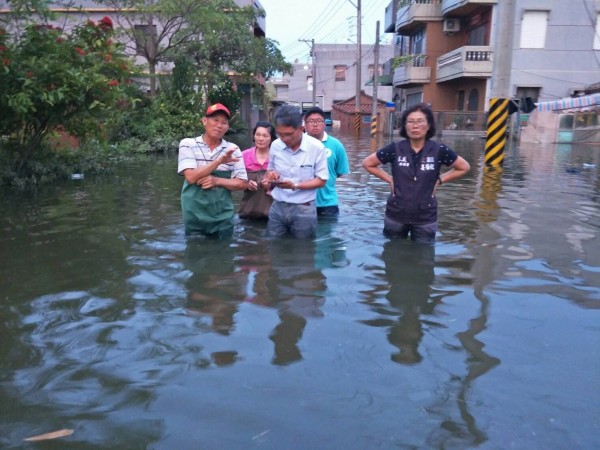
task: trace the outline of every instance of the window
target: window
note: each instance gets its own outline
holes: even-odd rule
[[[406,96],[406,109],[407,109],[423,101],[423,94],[422,92],[420,93],[410,94]]]
[[[369,69],[369,79],[372,80],[374,79],[374,64],[369,64],[368,71]],[[381,77],[383,72],[383,68],[382,65],[378,65],[378,76]]]
[[[540,87],[517,87],[516,92],[516,97],[520,99],[522,98],[531,97],[534,102],[538,101],[540,95],[541,89]]]
[[[486,39],[487,33],[486,24],[477,27],[469,31],[467,37],[467,45],[474,46],[482,46],[487,45]]]
[[[334,65],[335,75],[335,81],[345,81],[346,79],[346,72],[347,66],[343,65],[336,65],[335,67]]]
[[[151,52],[153,43],[155,43],[157,34],[156,25],[135,25],[136,54],[141,55],[145,55]]]
[[[426,41],[425,30],[424,28],[415,33],[411,38],[411,54],[425,54],[425,43]]]
[[[521,25],[520,48],[532,48],[543,49],[545,45],[547,26],[549,11],[525,11],[522,18]]]
[[[462,111],[464,110],[465,102],[465,91],[463,90],[459,90],[458,92],[457,105],[457,109],[458,111]]]
[[[469,94],[467,105],[467,110],[470,111],[477,111],[478,109],[479,97],[479,93],[477,89],[472,89]]]

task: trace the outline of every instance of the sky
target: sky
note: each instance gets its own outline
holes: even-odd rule
[[[357,21],[357,0],[259,0],[266,12],[266,37],[278,41],[280,50],[288,62],[310,62],[310,39],[315,39],[315,44],[332,43],[344,44],[351,43],[356,43],[357,37],[356,29]],[[362,44],[374,44],[376,40],[376,21],[380,21],[380,30],[381,44],[388,44],[393,35],[384,33],[385,8],[390,4],[391,0],[361,0],[362,31],[361,40]],[[301,39],[309,42],[302,42]]]

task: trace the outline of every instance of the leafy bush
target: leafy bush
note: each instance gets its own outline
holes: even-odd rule
[[[125,152],[155,151],[160,152],[177,151],[180,140],[186,137],[199,136],[204,132],[202,121],[207,105],[200,94],[188,89],[179,90],[165,83],[163,88],[157,96],[151,99],[146,99],[143,107],[139,107],[119,117],[112,125],[110,140],[123,148]],[[235,114],[230,121],[230,129],[225,138],[245,148],[249,145],[246,135],[246,126]],[[233,112],[239,107],[240,98],[231,85],[231,91],[222,90],[221,100],[214,100],[209,103],[217,101],[222,102]],[[142,146],[140,141],[146,142],[148,146]]]
[[[47,156],[39,154],[52,149],[47,144],[48,135],[59,129],[75,137],[103,136],[105,130],[101,123],[110,115],[128,105],[127,87],[132,71],[132,67],[121,46],[112,40],[113,31],[111,18],[105,17],[97,23],[90,21],[75,27],[67,34],[61,29],[48,24],[28,25],[21,34],[10,35],[0,28],[0,84],[2,88],[0,99],[0,135],[6,136],[1,150],[13,153],[7,160],[17,165],[9,169],[19,173],[24,169],[29,158],[33,156],[42,160]]]

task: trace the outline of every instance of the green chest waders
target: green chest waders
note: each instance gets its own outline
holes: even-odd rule
[[[229,231],[233,229],[233,224],[234,208],[230,191],[222,187],[216,187],[208,189],[203,189],[199,186],[189,184],[185,181],[182,189],[181,198],[182,209],[186,235],[197,234],[212,235]],[[231,177],[231,171],[214,171],[211,175],[215,177],[230,179]]]

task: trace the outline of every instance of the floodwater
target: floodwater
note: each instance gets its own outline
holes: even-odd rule
[[[465,179],[440,187],[440,229],[435,248],[388,240],[381,234],[387,186],[364,172],[360,164],[369,151],[369,141],[340,135],[348,150],[352,173],[338,181],[342,214],[337,222],[321,224],[315,241],[268,240],[263,237],[264,225],[240,223],[232,241],[185,240],[179,206],[180,179],[176,174],[176,154],[122,166],[114,174],[69,181],[32,195],[0,191],[0,448],[104,449],[593,449],[600,448],[600,146],[557,145],[507,149],[502,170],[484,170],[482,139],[447,142],[471,163],[472,171]],[[33,444],[23,439],[60,430],[70,435]]]

